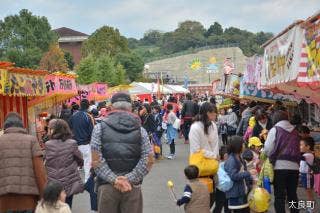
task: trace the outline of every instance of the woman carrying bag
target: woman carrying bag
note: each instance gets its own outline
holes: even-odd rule
[[[195,121],[192,125],[190,131],[189,135],[190,147],[190,157],[189,161],[190,165],[196,165],[199,169],[199,177],[206,177],[202,179],[210,186],[212,184],[212,190],[208,190],[211,192],[213,191],[213,176],[217,172],[218,168],[219,148],[219,141],[218,130],[217,126],[214,121],[216,120],[217,114],[217,108],[211,103],[206,102],[201,105],[199,115],[196,116]],[[210,206],[214,205],[213,204],[213,193],[210,193],[211,199]]]
[[[214,159],[218,159],[219,153],[219,141],[218,130],[217,126],[214,121],[216,120],[217,114],[217,108],[213,104],[206,102],[201,105],[199,115],[196,116],[195,121],[192,125],[190,131],[189,135],[190,143],[190,153],[191,155],[197,152],[202,151],[206,158]]]
[[[68,125],[64,120],[60,119],[54,119],[49,122],[49,136],[50,140],[46,144],[46,151],[45,155],[46,165],[48,176],[48,181],[57,181],[61,183],[67,194],[66,203],[72,208],[73,195],[79,193],[83,192],[84,188],[80,175],[78,168],[83,166],[83,160],[81,152],[78,149],[77,142],[72,139],[71,131]]]

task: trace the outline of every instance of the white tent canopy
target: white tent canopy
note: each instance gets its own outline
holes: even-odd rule
[[[151,93],[151,91],[135,82],[134,82],[130,84],[131,88],[129,89],[129,93],[133,95],[138,94],[146,94]]]
[[[164,86],[174,92],[171,93],[175,93],[184,94],[191,92],[189,90],[185,88],[180,85],[164,85]]]
[[[147,94],[152,93],[154,94],[158,92],[158,85],[155,83],[136,82],[132,82],[130,85],[132,88],[129,89],[129,93],[132,94]],[[177,93],[181,94],[185,94],[191,92],[187,89],[186,89],[180,85],[160,85],[160,92],[163,94],[177,94]]]

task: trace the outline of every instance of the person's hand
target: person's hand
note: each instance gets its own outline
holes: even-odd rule
[[[114,182],[114,187],[118,190],[123,193],[126,192],[128,192],[132,190],[132,187],[127,178],[128,177],[123,176],[119,176],[118,178],[117,176],[115,183]]]

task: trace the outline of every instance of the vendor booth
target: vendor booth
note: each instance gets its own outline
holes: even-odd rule
[[[71,74],[66,74],[57,72],[45,76],[45,89],[46,95],[41,97],[30,97],[28,100],[28,115],[30,123],[30,132],[39,136],[43,130],[44,123],[47,116],[52,115],[59,115],[61,108],[61,104],[71,97],[76,96],[77,92],[75,80],[76,76]]]
[[[86,99],[90,101],[94,101],[97,102],[107,100],[105,99],[109,98],[110,94],[108,90],[108,85],[105,83],[100,83],[96,82],[88,85],[78,85],[77,88],[77,95],[74,96],[68,100],[68,104],[75,103],[79,104],[82,99]]]
[[[172,94],[175,92],[163,85],[159,85],[155,83],[134,82],[133,82],[130,84],[131,88],[129,90],[129,94],[136,97],[138,99],[142,101],[147,100],[150,102],[152,102],[152,96],[155,95],[162,94],[160,95]]]
[[[319,30],[314,30],[319,28],[319,14],[310,19],[305,22],[301,21],[296,22],[291,25],[285,30],[269,41],[264,44],[265,51],[261,76],[261,87],[274,90],[279,90],[292,95],[300,99],[304,99],[309,103],[315,103],[320,104],[320,89],[319,85],[320,75],[320,54],[318,53],[320,40]]]
[[[19,113],[22,117],[25,127],[29,126],[28,125],[28,111],[27,109],[28,97],[40,97],[46,95],[45,82],[45,76],[48,72],[41,70],[33,70],[31,69],[14,67],[12,63],[6,62],[0,62],[0,128],[2,128],[4,121],[6,115],[10,112],[15,112]]]

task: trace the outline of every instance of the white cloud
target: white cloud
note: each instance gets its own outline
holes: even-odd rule
[[[221,1],[215,0],[204,0],[200,1],[190,0],[116,0],[112,1],[94,0],[30,0],[26,1],[20,0],[0,0],[0,17],[1,19],[8,15],[18,13],[20,9],[27,8],[35,14],[47,17],[53,28],[65,26],[87,33],[91,33],[95,30],[103,25],[109,25],[118,28],[125,36],[141,37],[146,30],[151,29],[158,29],[163,31],[167,31],[175,29],[180,21],[188,20],[196,20],[201,22],[207,27],[216,20],[225,27],[233,26],[253,31],[270,31],[276,33],[280,31],[297,19],[304,19],[313,14],[319,8],[319,0],[310,0],[306,1],[298,0],[248,0],[244,1],[236,0]]]

